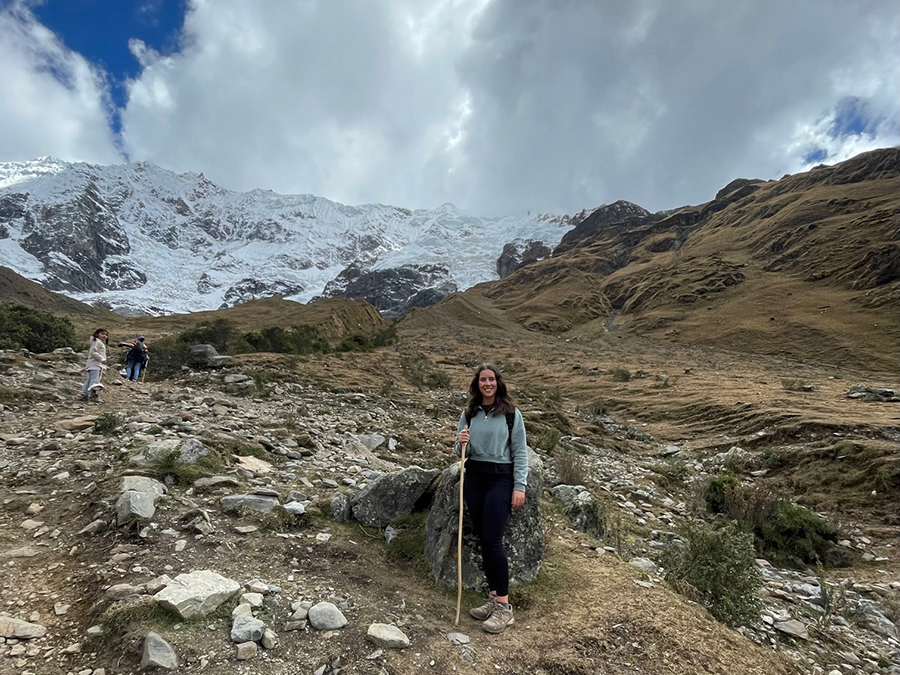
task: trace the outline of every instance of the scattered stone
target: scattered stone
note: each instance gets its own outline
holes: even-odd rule
[[[178,658],[173,648],[158,634],[151,631],[146,635],[144,643],[143,653],[141,661],[141,669],[146,670],[160,668],[167,670],[174,670],[178,668]]]
[[[367,638],[372,642],[378,646],[387,649],[404,649],[410,646],[410,640],[401,630],[394,625],[379,623],[372,623],[367,630]]]
[[[308,620],[310,624],[314,629],[322,631],[339,629],[347,625],[348,621],[337,607],[332,602],[319,602],[311,607],[308,611]]]
[[[809,635],[805,626],[803,623],[795,619],[787,620],[774,623],[774,628],[779,631],[793,637],[808,641],[809,639]]]
[[[256,642],[252,641],[248,641],[236,645],[235,654],[235,658],[240,661],[250,659],[257,655],[258,651],[258,646]]]
[[[252,641],[256,642],[262,639],[265,629],[264,623],[250,614],[236,614],[233,619],[230,635],[232,642],[241,643]]]
[[[464,645],[470,643],[470,637],[464,634],[456,632],[454,632],[447,635],[448,640],[453,644],[458,645]]]
[[[4,616],[0,616],[0,637],[10,639],[10,638],[28,640],[43,637],[46,633],[46,627],[11,617]]]

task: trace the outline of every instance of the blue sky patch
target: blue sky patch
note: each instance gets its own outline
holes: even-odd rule
[[[140,74],[141,66],[128,47],[129,39],[139,39],[158,52],[168,54],[178,50],[180,33],[183,25],[187,0],[48,0],[43,4],[32,6],[32,11],[38,20],[55,33],[69,49],[77,52],[106,72],[114,105],[117,110],[125,106],[127,93],[124,82]],[[117,114],[113,122],[115,131],[119,132],[119,122]]]
[[[845,97],[837,102],[835,106],[835,117],[829,132],[832,137],[842,139],[852,136],[866,135],[873,136],[879,120],[872,118],[867,101],[859,97]]]

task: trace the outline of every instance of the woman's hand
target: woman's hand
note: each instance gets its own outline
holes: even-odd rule
[[[524,491],[518,490],[514,490],[512,494],[512,500],[511,504],[513,509],[517,509],[524,505],[526,496]]]
[[[458,437],[458,441],[461,445],[469,443],[469,429],[465,428],[459,432]]]

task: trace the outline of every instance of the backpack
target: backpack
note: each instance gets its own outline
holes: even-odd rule
[[[126,355],[126,361],[129,361],[142,364],[146,362],[148,356],[141,343],[137,343],[129,349]]]
[[[508,430],[508,437],[507,444],[511,447],[511,438],[512,430],[514,425],[515,417],[515,412],[513,411],[505,414]],[[471,420],[467,413],[466,418],[466,426],[468,427],[471,421]]]

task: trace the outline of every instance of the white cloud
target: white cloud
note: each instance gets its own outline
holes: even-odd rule
[[[53,33],[37,22],[26,6],[16,3],[0,11],[0,115],[0,160],[23,160],[51,154],[65,160],[110,163],[121,161],[109,123],[109,116],[112,112],[104,75],[79,55],[66,49]]]
[[[448,201],[477,213],[577,209],[626,198],[653,210],[706,201],[735,176],[769,178],[802,169],[817,152],[836,162],[859,150],[899,143],[900,10],[895,1],[784,0],[610,0],[601,3],[564,0],[433,0],[249,2],[242,0],[191,0],[177,52],[163,56],[135,39],[129,45],[143,70],[128,86],[129,100],[122,114],[121,144],[131,159],[152,161],[178,171],[200,171],[232,189],[268,188],[283,192],[310,192],[348,203],[376,201],[410,207],[432,207]],[[20,11],[19,20],[0,23],[0,54],[15,103],[0,103],[0,122],[38,140],[47,128],[46,149],[26,151],[35,154],[110,156],[111,137],[105,126],[106,88],[100,75]],[[855,98],[872,119],[864,132],[835,137],[841,102]],[[52,53],[70,87],[47,75],[35,53]],[[0,158],[21,157],[10,142],[0,141]]]

